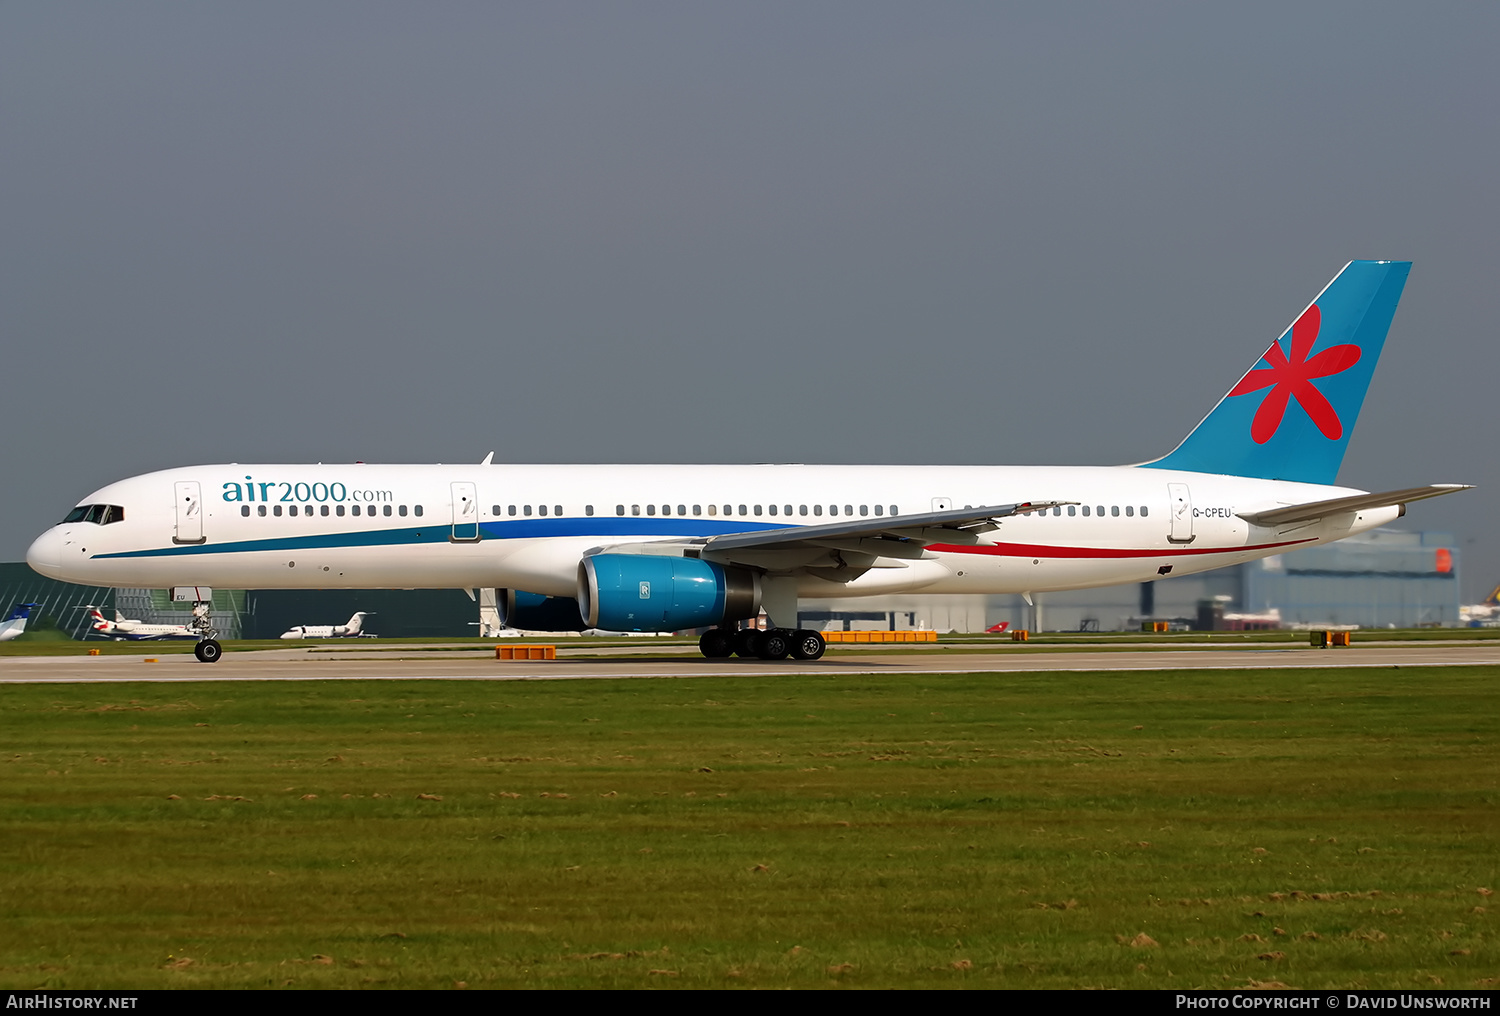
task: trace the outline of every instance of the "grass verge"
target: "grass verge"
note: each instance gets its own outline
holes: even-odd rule
[[[1305,987],[1491,987],[1500,962],[1490,890],[1500,881],[1500,713],[1494,668],[970,675],[907,677],[759,677],[571,682],[365,682],[7,686],[0,721],[0,985],[8,987],[737,986],[1225,987],[1274,982]]]

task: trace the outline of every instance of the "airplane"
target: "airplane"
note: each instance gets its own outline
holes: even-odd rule
[[[82,609],[88,609],[91,620],[89,634],[97,637],[113,639],[117,641],[130,640],[200,639],[200,633],[189,626],[165,624],[146,624],[139,620],[127,619],[116,609],[114,622],[105,618],[98,607],[93,605],[84,605]]]
[[[24,632],[31,611],[40,605],[34,603],[15,604],[10,613],[0,624],[0,641],[8,641],[16,638]]]
[[[554,598],[515,590],[485,588],[478,590],[481,620],[469,624],[480,627],[480,638],[556,637],[652,637],[672,632],[609,631],[582,627],[575,600]],[[517,627],[509,620],[522,615],[534,628]]]
[[[356,612],[345,625],[335,626],[295,626],[278,637],[282,639],[334,638],[353,637],[376,637],[370,634],[362,632],[362,625],[369,612]]]
[[[698,644],[705,657],[820,658],[823,635],[797,626],[800,599],[905,593],[1024,594],[1138,582],[1204,571],[1342,539],[1396,521],[1412,502],[1469,488],[1459,483],[1372,492],[1335,484],[1339,468],[1411,266],[1407,261],[1351,261],[1329,282],[1173,451],[1149,461],[1117,466],[495,465],[492,453],[477,465],[204,465],[143,474],[99,488],[30,546],[26,561],[43,576],[94,586],[281,588],[493,588],[531,593],[575,613],[579,628],[665,632],[707,627]],[[553,627],[530,619],[522,598],[505,623],[525,630]],[[198,659],[214,663],[223,651],[209,627],[197,647]],[[739,628],[764,610],[767,630]]]

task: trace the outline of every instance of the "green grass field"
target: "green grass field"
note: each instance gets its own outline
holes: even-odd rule
[[[712,679],[518,682],[357,682],[0,687],[0,984],[7,988],[680,986],[1225,987],[1271,982],[1304,987],[1471,987],[1497,984],[1500,848],[1500,676],[1493,667],[1420,669],[971,675],[936,677],[765,677],[742,673]]]

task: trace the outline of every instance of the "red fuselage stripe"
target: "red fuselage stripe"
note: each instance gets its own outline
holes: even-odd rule
[[[1214,554],[1229,554],[1267,550],[1312,542],[1316,539],[1300,539],[1276,543],[1219,548],[1185,548],[1140,549],[1094,548],[1005,543],[1001,544],[972,546],[939,544],[930,545],[927,549],[944,553],[1015,557],[1093,559],[1147,558],[1175,556],[1196,556]]]

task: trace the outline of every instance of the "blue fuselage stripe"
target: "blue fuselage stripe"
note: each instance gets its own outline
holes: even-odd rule
[[[790,523],[775,524],[681,518],[600,517],[592,518],[540,518],[491,521],[479,524],[482,539],[511,539],[575,537],[606,538],[653,536],[689,538],[788,528]],[[416,545],[448,542],[453,529],[450,524],[393,529],[383,529],[156,548],[96,555],[98,559],[194,556],[217,554]]]

